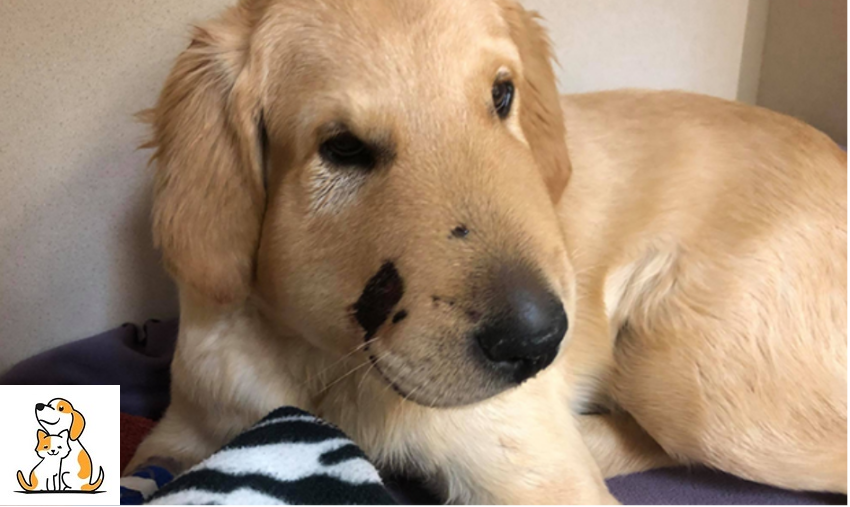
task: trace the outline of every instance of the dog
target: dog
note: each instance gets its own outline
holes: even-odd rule
[[[383,469],[421,476],[448,501],[466,503],[614,503],[603,478],[661,466],[698,463],[783,488],[846,492],[846,154],[822,133],[794,119],[754,107],[684,92],[614,91],[561,97],[557,91],[548,36],[531,13],[512,0],[243,0],[220,17],[195,28],[190,46],[179,56],[156,106],[143,116],[153,125],[154,171],[153,238],[179,288],[181,323],[172,370],[172,402],[160,423],[139,448],[127,471],[156,456],[193,466],[275,407],[294,404],[341,426]]]
[[[56,435],[49,435],[43,430],[37,430],[37,444],[34,450],[41,460],[30,472],[28,481],[19,469],[17,473],[17,479],[20,486],[26,491],[61,491],[65,489],[62,478],[61,463],[71,452],[68,442],[68,431],[64,430]]]
[[[92,482],[94,478],[91,458],[79,439],[85,428],[85,419],[79,411],[75,410],[71,403],[64,399],[56,398],[45,404],[40,403],[35,406],[36,419],[45,431],[52,434],[58,434],[63,431],[68,432],[68,444],[70,455],[67,459],[62,460],[62,479],[67,489],[78,491],[96,491],[101,485],[104,477],[103,468],[99,467],[97,478]]]

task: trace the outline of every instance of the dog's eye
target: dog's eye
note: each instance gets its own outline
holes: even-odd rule
[[[371,148],[355,136],[349,132],[344,132],[336,135],[325,141],[320,147],[319,151],[322,158],[327,162],[336,166],[357,167],[365,169],[373,169],[376,163],[376,159],[375,154]]]
[[[43,446],[43,449],[48,449],[48,446]]]
[[[505,119],[510,113],[514,97],[515,91],[514,85],[512,81],[506,80],[508,81],[499,81],[494,84],[492,90],[493,105],[497,114],[501,119]]]
[[[59,411],[63,411],[64,413],[64,406],[60,406],[58,409]]]

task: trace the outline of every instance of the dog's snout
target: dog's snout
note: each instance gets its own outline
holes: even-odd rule
[[[520,383],[535,375],[554,361],[568,326],[568,319],[561,301],[536,275],[524,270],[513,270],[498,277],[493,294],[497,300],[494,314],[476,334],[475,339],[487,360],[516,383]]]
[[[41,403],[37,403],[35,407],[37,411],[41,411],[44,410],[45,406],[45,404]]]

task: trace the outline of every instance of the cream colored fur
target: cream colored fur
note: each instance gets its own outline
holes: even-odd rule
[[[756,108],[686,93],[619,91],[558,98],[546,38],[532,16],[511,0],[431,0],[413,3],[390,0],[245,0],[218,20],[203,25],[175,66],[158,105],[150,112],[158,165],[153,227],[167,266],[180,286],[181,326],[172,372],[172,403],[159,426],[141,446],[127,470],[154,456],[174,457],[185,467],[197,463],[273,408],[294,404],[338,424],[382,467],[422,475],[452,503],[613,503],[602,477],[678,463],[703,463],[750,479],[788,488],[846,491],[846,157],[826,136],[795,120]],[[491,380],[465,355],[468,336],[488,307],[477,291],[481,266],[489,267],[518,258],[537,267],[563,302],[572,324],[557,362],[518,388],[493,392]],[[367,174],[329,170],[316,153],[328,124],[342,121],[360,136],[393,144],[394,164]],[[393,260],[404,280],[404,321],[383,324],[369,344],[350,310],[366,283],[387,258]],[[518,86],[514,112],[501,123],[488,108],[492,79],[506,68]],[[470,228],[468,240],[452,242],[449,232],[460,223]],[[376,371],[375,364],[405,389],[403,397]],[[598,405],[610,409],[609,415],[578,415]]]

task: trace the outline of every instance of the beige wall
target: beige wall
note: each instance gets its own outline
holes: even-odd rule
[[[147,154],[133,150],[144,137],[144,127],[133,122],[132,113],[152,104],[173,58],[186,45],[186,24],[207,17],[232,0],[0,0],[0,178],[0,370],[26,356],[125,322],[177,315],[174,293],[149,242],[148,220],[150,172],[145,168]],[[752,65],[742,67],[750,0],[525,0],[527,6],[541,10],[551,30],[561,64],[559,71],[563,91],[571,92],[623,87],[682,88],[734,99],[741,93],[739,82]]]
[[[629,87],[660,89],[674,88],[695,91],[730,99],[738,98],[742,54],[750,0],[522,0],[525,6],[541,11],[547,21],[561,66],[558,73],[562,89],[570,93]]]
[[[762,69],[757,101],[759,105],[798,117],[827,133],[842,145],[847,145],[847,0],[771,0],[768,17]]]
[[[148,232],[149,174],[145,167],[147,154],[134,150],[144,136],[144,128],[133,121],[133,113],[152,104],[172,58],[186,45],[186,24],[218,10],[226,0],[5,0],[0,2],[0,225],[0,371],[13,362],[31,354],[126,322],[177,315],[173,289],[158,264]]]

